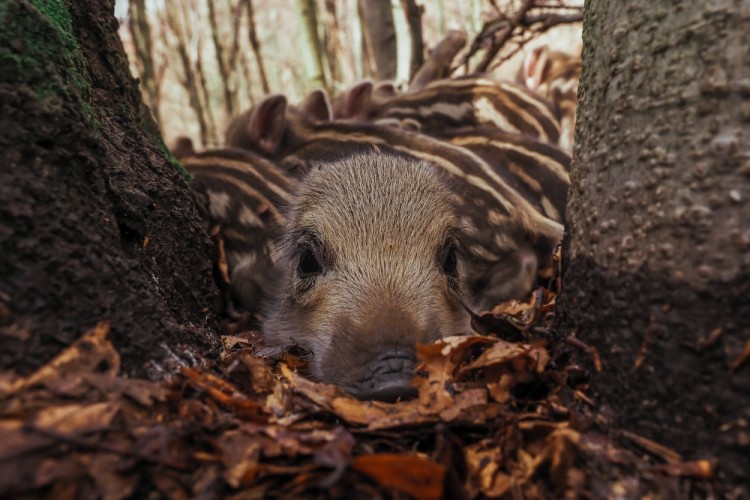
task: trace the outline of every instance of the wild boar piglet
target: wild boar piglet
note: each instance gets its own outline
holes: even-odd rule
[[[321,164],[310,171],[292,202],[278,250],[279,283],[267,306],[264,333],[267,343],[274,345],[296,344],[313,353],[308,373],[312,378],[339,385],[360,398],[392,401],[414,395],[416,391],[410,383],[416,361],[415,344],[431,342],[444,336],[468,332],[470,319],[464,305],[466,301],[462,276],[462,228],[455,207],[455,194],[442,183],[430,165],[410,157],[387,154],[359,154],[334,162]]]

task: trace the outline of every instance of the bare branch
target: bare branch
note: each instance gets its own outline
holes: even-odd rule
[[[510,14],[500,11],[495,18],[485,23],[481,31],[475,38],[468,52],[456,66],[451,69],[454,73],[460,66],[465,66],[467,74],[469,60],[480,51],[484,49],[484,55],[472,72],[485,72],[507,60],[520,51],[523,46],[533,38],[557,25],[577,23],[582,21],[582,8],[569,6],[562,0],[553,3],[542,0],[525,0],[516,11]],[[500,51],[512,44],[512,46],[499,61],[495,61]],[[496,3],[490,2],[497,10]]]

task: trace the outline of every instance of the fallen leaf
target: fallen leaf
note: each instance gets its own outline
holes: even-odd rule
[[[418,499],[423,500],[440,499],[443,495],[443,484],[445,472],[445,467],[435,462],[412,455],[382,454],[373,454],[369,455],[361,455],[355,458],[352,467],[356,470],[370,477],[386,488],[392,488]]]
[[[105,402],[87,405],[73,404],[44,408],[31,419],[27,423],[29,427],[37,431],[62,436],[70,436],[108,429],[120,410],[120,404]]]
[[[114,377],[120,370],[120,358],[108,338],[110,327],[108,322],[101,322],[84,334],[54,358],[30,376],[22,379],[16,379],[8,385],[0,385],[0,396],[7,397],[24,389],[37,385],[43,385],[64,394],[72,388],[78,387],[84,374],[95,373],[104,374]]]

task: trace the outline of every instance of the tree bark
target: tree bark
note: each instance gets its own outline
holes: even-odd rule
[[[210,133],[208,120],[199,88],[200,83],[187,49],[187,42],[181,19],[181,11],[175,10],[181,8],[174,2],[166,2],[165,19],[169,29],[175,38],[174,49],[181,64],[182,70],[182,74],[177,77],[188,95],[188,101],[190,106],[194,113],[199,126],[199,130],[201,138],[201,143],[205,145],[210,142]],[[170,45],[166,39],[165,40],[165,45]]]
[[[109,320],[127,374],[159,376],[165,360],[180,354],[179,344],[192,346],[205,355],[217,355],[219,347],[215,309],[219,300],[209,260],[210,242],[180,167],[170,156],[130,74],[113,13],[113,3],[96,0],[30,2],[26,0],[9,0],[0,5],[0,112],[2,117],[0,183],[0,367],[27,375],[101,320]]]
[[[245,3],[248,14],[248,25],[249,41],[252,49],[255,56],[263,91],[266,95],[270,93],[270,88],[265,67],[264,59],[261,52],[256,30],[254,10],[253,7],[252,0],[245,0]]]
[[[324,28],[323,45],[328,56],[326,60],[328,64],[328,73],[330,76],[331,86],[335,87],[337,83],[342,82],[341,67],[341,58],[343,53],[340,40],[341,36],[341,32],[335,0],[324,0],[325,11],[323,24]]]
[[[225,48],[221,41],[214,2],[214,0],[209,0],[207,4],[209,16],[209,23],[215,51],[215,55],[220,75],[220,79],[224,96],[224,105],[227,117],[233,117],[235,108],[234,97],[231,87],[231,76],[233,66],[230,66],[225,55]]]
[[[410,69],[409,80],[411,81],[424,63],[424,43],[422,29],[422,21],[423,7],[417,4],[415,0],[401,0],[402,6],[406,16],[411,42]]]
[[[604,371],[593,380],[594,395],[617,424],[652,438],[690,457],[718,457],[720,478],[739,483],[746,480],[750,464],[747,423],[750,419],[750,209],[750,67],[746,62],[750,41],[750,1],[724,2],[718,0],[661,7],[647,0],[587,2],[584,20],[584,67],[579,93],[580,101],[564,255],[563,292],[559,299],[562,328],[600,350]]]
[[[207,135],[203,143],[204,147],[217,147],[219,142],[218,138],[222,135],[217,129],[213,108],[211,101],[211,93],[208,85],[207,72],[203,64],[203,37],[201,33],[197,33],[197,46],[195,60],[195,73],[197,76],[198,89],[207,126]]]
[[[360,4],[362,24],[362,29],[368,51],[375,63],[376,69],[375,77],[379,80],[391,80],[395,78],[397,73],[397,54],[396,33],[392,9],[390,0],[360,0]]]
[[[322,44],[318,31],[318,24],[317,5],[315,0],[297,0],[301,23],[307,39],[304,49],[308,51],[308,56],[305,57],[307,72],[310,79],[314,82],[317,87],[327,89],[328,85],[326,74]]]

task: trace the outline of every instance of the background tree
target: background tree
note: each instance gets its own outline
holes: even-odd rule
[[[417,4],[415,0],[402,0],[401,2],[406,18],[409,31],[411,53],[410,60],[410,69],[409,73],[410,81],[424,63],[424,45],[422,25],[422,17],[424,9],[421,5]]]
[[[126,369],[130,374],[156,373],[166,359],[175,357],[177,343],[191,345],[210,357],[218,354],[215,313],[217,296],[209,259],[209,241],[180,168],[169,155],[131,77],[109,3],[91,0],[31,2],[27,0],[9,0],[0,5],[0,103],[3,121],[0,145],[4,158],[0,170],[0,369],[26,373],[42,364],[100,320],[109,320]]]
[[[270,93],[270,89],[265,67],[264,59],[260,49],[260,45],[258,40],[255,19],[255,15],[252,0],[244,0],[244,4],[246,7],[248,18],[248,36],[249,42],[256,60],[256,62],[263,91],[266,94]]]
[[[319,31],[319,26],[317,4],[315,0],[298,0],[298,6],[300,17],[300,22],[306,37],[304,48],[307,56],[303,59],[308,73],[308,78],[313,81],[317,87],[327,89],[329,86],[329,79],[327,76],[327,70],[325,62],[325,55]]]
[[[216,10],[214,0],[209,0],[206,4],[208,8],[208,15],[211,35],[214,47],[214,52],[220,77],[220,81],[223,92],[225,110],[227,115],[233,116],[235,111],[234,94],[231,89],[232,83],[232,77],[229,62],[225,54],[224,45],[221,39],[221,35],[218,24]]]
[[[148,17],[145,0],[132,0],[129,4],[129,21],[128,26],[130,30],[136,55],[135,60],[141,80],[141,87],[144,99],[159,123],[159,107],[160,83],[157,74],[153,50],[154,42]]]
[[[192,56],[188,46],[190,39],[186,29],[184,20],[185,14],[184,8],[174,2],[167,2],[164,17],[167,28],[164,32],[165,42],[176,54],[180,69],[178,79],[188,96],[188,103],[193,112],[200,131],[200,140],[202,144],[211,144],[217,132],[213,128],[211,112],[206,101],[207,92],[202,83],[205,79],[201,78],[202,58],[201,51],[195,50],[195,56]]]
[[[599,349],[604,369],[593,381],[595,400],[611,410],[603,415],[612,421],[664,443],[689,456],[717,456],[720,460],[719,471],[736,481],[746,481],[750,465],[750,443],[747,426],[750,421],[750,169],[750,128],[748,48],[750,44],[750,0],[735,2],[706,1],[676,8],[643,0],[611,1],[588,2],[584,22],[584,60],[572,185],[568,208],[568,231],[564,249],[564,289],[560,301],[563,328]]]
[[[396,77],[397,67],[397,40],[392,8],[390,0],[360,0],[360,16],[363,34],[368,55],[372,58],[374,65],[372,76],[378,80],[391,80]]]

